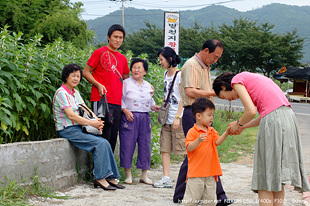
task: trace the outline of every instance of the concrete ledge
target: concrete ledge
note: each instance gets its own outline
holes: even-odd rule
[[[0,182],[5,182],[5,175],[10,180],[16,179],[19,183],[21,177],[26,180],[26,184],[31,182],[30,177],[34,176],[35,169],[37,166],[37,174],[42,182],[46,183],[50,186],[56,188],[60,188],[71,185],[76,183],[78,175],[76,169],[76,163],[78,162],[82,171],[86,168],[90,166],[91,162],[89,153],[79,149],[73,145],[68,140],[61,138],[43,141],[29,142],[23,142],[0,145],[0,155],[1,159],[0,164]]]

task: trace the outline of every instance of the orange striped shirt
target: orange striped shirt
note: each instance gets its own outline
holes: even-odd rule
[[[185,90],[185,88],[190,88],[188,87],[195,88],[201,90],[212,91],[211,86],[211,82],[210,67],[206,66],[198,56],[196,53],[195,56],[194,56],[185,62],[184,66],[182,67],[181,80],[181,84],[180,89],[181,97],[183,102],[183,106],[190,106],[195,100],[195,98],[190,97],[186,95]],[[212,101],[213,101],[213,97],[207,97]]]

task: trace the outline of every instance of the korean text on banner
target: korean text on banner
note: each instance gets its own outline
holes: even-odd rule
[[[179,53],[179,39],[180,21],[180,14],[176,12],[165,12],[164,15],[164,44],[165,48],[167,46],[173,48],[178,55]]]

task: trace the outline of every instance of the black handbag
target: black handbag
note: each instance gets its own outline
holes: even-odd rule
[[[99,102],[98,103],[97,114],[98,118],[102,119],[103,120],[105,125],[108,124],[113,124],[113,113],[110,112],[109,107],[107,100],[107,98],[105,94],[101,97],[101,98]]]
[[[80,116],[86,119],[94,121],[95,120],[97,119],[93,116],[93,115],[91,111],[86,107],[84,105],[80,104],[78,109]],[[102,132],[98,129],[90,125],[81,125],[83,133],[87,133],[95,135],[102,135]]]

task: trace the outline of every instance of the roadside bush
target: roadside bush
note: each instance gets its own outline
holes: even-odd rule
[[[70,42],[66,42],[61,39],[42,47],[40,43],[42,36],[38,35],[29,40],[27,44],[22,44],[22,33],[9,32],[5,26],[0,32],[0,136],[0,144],[24,141],[34,141],[50,139],[57,136],[55,130],[52,112],[52,104],[53,96],[57,88],[61,86],[61,73],[62,69],[66,64],[75,63],[79,65],[83,68],[95,48],[91,46],[83,50],[76,48]],[[163,97],[163,69],[158,65],[150,63],[148,72],[145,79],[155,87],[154,98],[157,104],[160,104]],[[80,92],[87,105],[90,106],[89,97],[90,99],[91,84],[87,80],[83,79],[77,88]],[[157,113],[151,113],[154,130],[159,126],[157,120]],[[132,51],[125,54],[130,65],[132,57]],[[141,55],[138,57],[147,59],[147,55]],[[151,144],[156,145],[156,143]]]
[[[47,45],[43,47],[40,46],[41,35],[36,36],[26,44],[21,43],[22,37],[22,33],[9,32],[6,27],[1,29],[0,38],[0,120],[0,143],[9,143],[21,141],[43,140],[52,138],[56,136],[54,124],[52,116],[52,104],[53,96],[57,88],[62,85],[61,76],[61,72],[64,65],[71,63],[75,63],[83,66],[89,57],[92,51],[91,47],[84,50],[77,49],[70,43],[59,39],[52,44]],[[83,94],[87,96],[90,92],[90,85],[85,79],[79,86]]]

